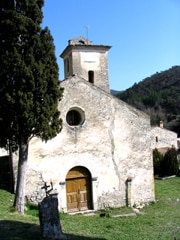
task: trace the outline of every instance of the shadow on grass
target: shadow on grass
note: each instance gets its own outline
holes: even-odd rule
[[[40,226],[37,224],[33,224],[16,221],[2,220],[0,220],[0,239],[5,240],[49,240],[49,238],[43,238],[40,231]],[[105,238],[95,238],[80,236],[69,234],[64,233],[64,234],[67,238],[68,239],[75,240],[79,239],[80,240],[105,240]]]

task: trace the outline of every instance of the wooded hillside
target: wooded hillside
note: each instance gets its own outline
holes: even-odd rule
[[[161,119],[164,123],[164,127],[173,131],[177,132],[180,137],[180,66],[174,66],[168,70],[157,73],[151,76],[146,78],[137,84],[136,82],[131,88],[119,93],[115,95],[122,100],[135,107],[145,112],[150,115],[151,119],[151,125],[158,125]]]

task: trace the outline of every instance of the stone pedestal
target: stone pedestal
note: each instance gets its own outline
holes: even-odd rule
[[[41,232],[43,237],[48,237],[54,239],[66,239],[65,235],[62,232],[61,228],[59,215],[58,208],[58,201],[57,194],[53,194],[44,198],[42,202],[38,203],[39,212],[39,216]]]

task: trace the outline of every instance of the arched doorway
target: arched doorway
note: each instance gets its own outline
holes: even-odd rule
[[[73,168],[67,173],[66,180],[66,192],[67,204],[67,208],[68,212],[81,211],[85,210],[92,209],[92,193],[91,178],[91,174],[88,169],[85,168],[80,166],[78,166]]]

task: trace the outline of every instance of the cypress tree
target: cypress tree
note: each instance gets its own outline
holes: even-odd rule
[[[61,99],[63,90],[60,88],[58,78],[58,67],[55,55],[55,50],[51,33],[47,27],[42,29],[41,25],[43,17],[42,8],[44,4],[44,0],[1,0],[0,7],[0,64],[1,68],[0,75],[0,122],[1,134],[0,138],[1,148],[13,142],[18,146],[19,155],[17,183],[14,206],[20,213],[24,213],[24,205],[26,173],[28,154],[28,147],[30,139],[35,136],[40,138],[45,141],[53,138],[61,131],[62,123],[58,109],[58,103]]]

